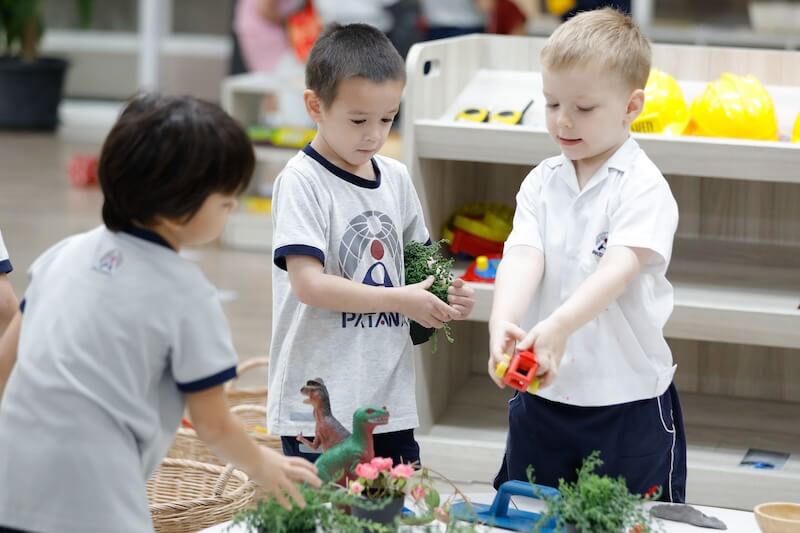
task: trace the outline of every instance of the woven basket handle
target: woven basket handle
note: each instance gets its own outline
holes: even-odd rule
[[[234,384],[238,381],[239,377],[245,373],[255,368],[263,366],[268,366],[270,360],[266,357],[254,357],[245,361],[237,366],[237,376],[230,380],[225,388],[233,388]]]
[[[235,468],[233,464],[228,464],[225,469],[220,475],[215,484],[213,491],[215,497],[221,497],[234,469]]]

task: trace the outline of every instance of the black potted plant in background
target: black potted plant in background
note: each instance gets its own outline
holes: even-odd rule
[[[54,130],[58,123],[58,108],[62,97],[65,74],[68,64],[64,59],[38,56],[38,48],[44,29],[40,0],[0,0],[0,34],[2,55],[0,59],[0,129]],[[76,0],[83,28],[88,26],[93,0]]]

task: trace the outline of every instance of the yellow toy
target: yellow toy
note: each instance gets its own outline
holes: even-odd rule
[[[459,112],[456,116],[456,121],[484,122],[488,121],[489,114],[489,110],[484,108],[468,108]]]
[[[728,73],[723,73],[719,80],[709,83],[704,92],[693,101],[690,112],[691,118],[687,133],[702,136],[735,138],[761,140],[778,140],[778,122],[772,98],[759,80],[752,76],[738,76]]]
[[[568,12],[576,7],[577,0],[546,0],[546,6],[548,11],[552,14],[556,16],[561,16]]]
[[[489,122],[494,123],[500,123],[510,125],[516,125],[521,123],[525,113],[529,109],[534,100],[530,100],[521,111],[509,110],[505,110],[493,113],[490,114]]]
[[[800,141],[800,113],[798,113],[793,128],[791,138],[791,142],[795,143]]]
[[[653,68],[650,73],[645,89],[645,102],[643,110],[631,126],[632,131],[640,133],[664,133],[678,135],[683,133],[689,122],[689,112],[680,86],[672,76],[660,70]]]

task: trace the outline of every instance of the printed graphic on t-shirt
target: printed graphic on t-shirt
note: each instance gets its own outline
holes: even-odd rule
[[[351,220],[343,233],[339,251],[339,268],[345,278],[367,285],[390,288],[401,286],[401,277],[402,259],[398,233],[392,219],[383,212],[371,210],[358,215]],[[398,313],[346,313],[342,314],[341,328],[357,327],[362,328],[397,327],[407,324],[406,318]]]

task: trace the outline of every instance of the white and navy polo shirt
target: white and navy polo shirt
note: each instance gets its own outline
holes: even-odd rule
[[[664,177],[632,138],[623,144],[580,190],[572,161],[562,155],[545,160],[526,177],[518,194],[512,232],[505,244],[506,249],[519,245],[535,247],[544,253],[545,267],[543,279],[531,306],[525,327],[530,327],[552,314],[594,271],[608,247],[619,246],[645,248],[652,251],[651,260],[630,283],[622,295],[597,317],[577,330],[568,340],[557,380],[538,394],[550,400],[580,406],[604,406],[660,396],[671,383],[675,369],[670,349],[663,336],[663,328],[673,309],[673,289],[665,276],[670,259],[678,218],[677,204]]]
[[[273,327],[269,369],[268,424],[272,433],[282,435],[313,434],[315,424],[310,406],[304,403],[300,389],[309,378],[322,377],[329,391],[333,413],[345,426],[350,427],[354,410],[365,405],[386,406],[390,412],[389,425],[380,426],[376,432],[405,430],[418,426],[413,353],[407,318],[399,313],[349,313],[312,307],[299,301],[292,290],[286,270],[286,257],[292,255],[306,255],[320,261],[325,273],[368,285],[390,288],[405,285],[403,248],[411,239],[425,243],[429,240],[419,200],[405,165],[390,158],[374,156],[372,163],[377,180],[367,180],[334,165],[309,145],[290,160],[276,181],[273,193]]]
[[[2,233],[0,233],[0,274],[6,274],[11,273],[13,269],[8,252],[6,248],[2,237]]]
[[[14,490],[0,490],[0,524],[14,528],[45,532],[152,531],[144,483],[167,452],[184,411],[184,393],[205,390],[234,377],[237,359],[230,334],[216,291],[196,265],[179,256],[159,235],[143,230],[115,233],[101,227],[69,238],[48,249],[30,268],[30,284],[25,294],[18,356],[0,407],[0,485]]]

